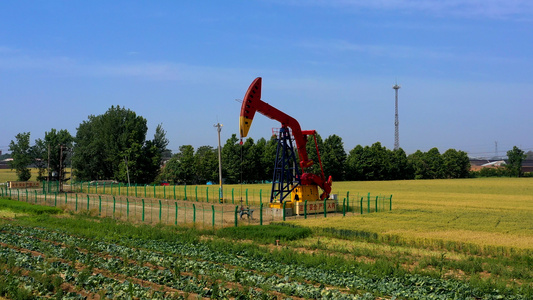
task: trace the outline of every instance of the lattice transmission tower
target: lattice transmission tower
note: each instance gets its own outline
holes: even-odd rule
[[[398,90],[402,87],[397,84],[397,83],[392,87],[395,91],[395,133],[394,150],[398,150],[400,148],[399,143],[399,127],[398,108]]]

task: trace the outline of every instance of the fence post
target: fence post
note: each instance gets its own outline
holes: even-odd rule
[[[78,194],[76,194],[75,207],[75,211],[79,210],[78,209]]]
[[[173,197],[175,201],[176,199],[176,186],[174,183],[173,190]]]
[[[206,187],[206,202],[209,202],[209,198],[208,187]]]
[[[361,197],[360,202],[360,214],[363,215],[363,198],[365,197]]]
[[[184,200],[187,200],[187,186],[185,183],[184,188]]]
[[[138,185],[139,184],[135,183],[135,197],[138,197],[138,190],[137,189]]]
[[[370,213],[370,193],[368,193],[367,200],[367,213]]]
[[[394,195],[391,195],[389,201],[389,209],[391,212],[392,208],[392,196]]]
[[[193,204],[193,224],[195,224],[196,220],[196,207],[194,203]]]
[[[324,216],[326,219],[327,215],[327,204],[326,203],[327,199],[324,199]]]
[[[103,194],[105,194],[106,183],[104,181],[103,186]]]
[[[90,207],[90,199],[88,194],[87,196],[87,211],[89,211]]]
[[[129,199],[128,198],[126,199],[127,205],[127,220],[129,220]]]
[[[215,226],[215,208],[213,204],[212,206],[212,225],[214,229]]]
[[[378,197],[380,196],[376,196],[375,203],[375,211],[378,212]]]
[[[110,192],[112,196],[113,194],[113,182],[111,182],[110,185],[111,192]]]
[[[234,217],[234,222],[236,228],[238,225],[238,221],[237,217],[238,213],[238,204],[235,208]]]
[[[113,197],[113,217],[115,216],[116,204],[116,200],[114,195]]]
[[[163,185],[164,191],[164,199],[166,199],[166,185]]]
[[[343,218],[345,216],[346,210],[346,197],[343,201]]]
[[[178,206],[176,201],[175,203],[175,225],[177,225],[178,211]]]
[[[259,194],[260,200],[260,204],[262,204],[262,189],[260,189]]]
[[[121,184],[119,181],[118,186],[118,195],[121,195]]]
[[[146,186],[148,185],[144,184],[144,197],[147,197],[147,193]]]
[[[304,203],[304,219],[307,219],[307,204],[308,200],[305,200]]]
[[[248,206],[249,205],[248,202],[248,189],[246,189],[246,205]]]
[[[143,198],[142,200],[142,219],[143,223],[145,219],[145,202]]]
[[[54,206],[57,206],[57,191],[53,194],[55,194],[55,197]],[[18,194],[18,199],[19,197],[19,193],[16,194]],[[20,201],[20,199],[17,200]],[[16,191],[18,192],[18,190]]]
[[[161,224],[162,209],[162,204],[160,199],[159,201],[159,221]]]
[[[231,192],[232,196],[232,204],[234,204],[234,188],[232,188],[232,194]]]
[[[349,211],[350,206],[349,202],[349,198],[347,198],[347,204],[346,202],[347,211]],[[352,209],[352,215],[354,213]]]
[[[349,203],[349,193],[351,192],[347,191],[346,199],[347,201],[347,207]]]
[[[154,198],[156,198],[156,186],[154,182],[153,188],[154,194]]]
[[[99,215],[101,215],[101,208],[102,200],[100,194],[99,196]]]
[[[260,203],[260,225],[263,225],[263,203]]]

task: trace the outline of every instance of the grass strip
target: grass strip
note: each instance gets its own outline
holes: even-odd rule
[[[14,212],[18,212],[35,215],[50,214],[61,214],[63,211],[59,208],[46,206],[36,205],[24,202],[13,200],[2,198],[0,201],[0,210],[8,210]]]

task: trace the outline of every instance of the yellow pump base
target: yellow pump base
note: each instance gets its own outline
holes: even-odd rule
[[[318,187],[315,185],[309,185],[307,186],[299,186],[294,189],[291,194],[291,201],[285,201],[285,215],[290,216],[294,214],[298,215],[311,214],[317,214],[324,213],[324,205],[326,212],[335,212],[337,209],[338,203],[336,199],[321,200],[318,191]],[[277,210],[281,213],[284,207],[283,203],[278,202],[270,203],[270,208]]]

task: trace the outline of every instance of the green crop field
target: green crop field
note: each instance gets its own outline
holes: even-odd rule
[[[339,195],[339,201],[357,201],[368,193],[393,195],[392,210],[361,215],[356,211],[348,211],[345,215],[311,216],[265,226],[230,227],[217,230],[198,229],[191,226],[141,225],[93,216],[88,213],[63,213],[36,205],[5,200],[0,201],[0,297],[31,299],[37,297],[79,299],[89,298],[192,299],[205,298],[234,299],[533,299],[533,178],[488,178],[483,179],[398,181],[378,182],[334,182],[333,192]],[[246,190],[268,190],[266,185],[227,186],[240,195]]]

